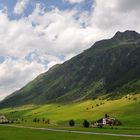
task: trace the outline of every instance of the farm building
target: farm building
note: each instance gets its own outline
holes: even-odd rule
[[[106,118],[102,118],[96,121],[94,125],[98,127],[103,127],[104,125],[117,126],[122,124],[118,119],[114,118],[108,118],[110,117]]]
[[[9,123],[9,120],[5,117],[7,116],[1,115],[0,116],[0,124]]]

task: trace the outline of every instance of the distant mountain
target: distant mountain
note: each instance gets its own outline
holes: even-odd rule
[[[3,100],[0,104],[1,107],[5,107],[22,105],[27,104],[41,104],[51,102],[64,102],[62,103],[73,101],[79,101],[85,99],[96,98],[101,95],[105,95],[111,98],[119,97],[126,94],[131,93],[136,93],[140,92],[140,34],[134,31],[127,31],[123,32],[117,32],[111,39],[103,40],[96,42],[92,47],[80,54],[67,61],[62,64],[53,66],[49,71],[40,75],[34,80],[29,83],[21,89],[15,92]]]

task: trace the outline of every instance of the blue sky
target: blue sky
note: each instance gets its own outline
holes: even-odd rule
[[[25,16],[25,17],[31,14],[33,11],[37,3],[39,3],[44,6],[45,10],[48,11],[52,9],[52,7],[56,7],[62,10],[64,10],[71,9],[77,7],[75,8],[79,9],[79,12],[84,11],[88,11],[89,13],[93,5],[94,1],[92,0],[86,0],[80,3],[70,3],[66,1],[60,0],[33,0],[29,1],[23,13],[19,15],[15,14],[14,13],[14,8],[16,4],[19,1],[17,0],[1,0],[0,5],[1,3],[1,8],[2,10],[3,6],[6,6],[8,8],[8,12],[10,19],[19,19],[21,17]]]
[[[15,91],[19,89],[32,80],[41,73],[45,72],[51,67],[56,64],[61,63],[82,52],[87,49],[97,41],[103,39],[109,38],[113,36],[117,31],[134,30],[140,33],[140,17],[139,19],[140,11],[140,0],[72,0],[0,0],[0,100]]]

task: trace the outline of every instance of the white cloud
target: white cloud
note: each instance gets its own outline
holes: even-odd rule
[[[4,97],[15,90],[20,88],[29,81],[36,77],[40,73],[46,70],[53,65],[57,63],[62,63],[60,56],[65,57],[62,59],[66,60],[79,53],[91,46],[95,41],[105,38],[110,38],[117,30],[123,31],[128,29],[133,30],[140,32],[140,20],[139,16],[140,14],[140,10],[137,5],[139,5],[139,1],[137,0],[133,3],[129,0],[96,0],[96,5],[94,5],[91,13],[84,11],[80,13],[77,9],[67,10],[61,10],[57,8],[54,8],[50,11],[44,11],[44,8],[39,4],[37,4],[35,9],[28,17],[22,18],[18,20],[10,20],[6,12],[0,11],[0,55],[6,57],[6,60],[0,64],[0,98]],[[18,9],[24,9],[23,7]]]
[[[14,12],[15,14],[19,14],[23,13],[23,12],[30,0],[18,0],[14,8]]]
[[[98,27],[101,31],[105,31],[105,33],[110,32],[114,33],[115,32],[118,30],[122,30],[123,31],[128,29],[131,30],[131,29],[133,30],[140,31],[140,27],[138,23],[140,22],[140,20],[138,17],[138,16],[140,13],[140,9],[136,7],[137,3],[139,6],[138,0],[134,0],[133,3],[129,0],[109,0],[96,0],[96,4],[94,12],[92,18],[92,25],[96,26],[97,29]]]
[[[140,2],[139,0],[132,0],[134,1],[130,0],[126,0],[120,1],[121,0],[117,1],[117,6],[118,10],[126,12],[139,10]]]
[[[45,71],[45,69],[44,65],[40,64],[36,62],[31,62],[31,63],[27,61],[23,60],[17,60],[7,59],[4,63],[0,64],[0,99],[4,98],[7,95],[23,86],[28,82],[34,79],[40,73]]]
[[[68,2],[72,4],[84,2],[86,0],[63,0],[64,2]]]

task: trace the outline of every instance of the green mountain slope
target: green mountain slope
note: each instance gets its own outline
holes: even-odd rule
[[[49,102],[60,102],[77,101],[85,99],[95,98],[102,95],[106,95],[112,98],[118,97],[132,92],[138,93],[140,90],[140,34],[134,31],[126,31],[122,33],[118,31],[113,38],[96,42],[92,47],[75,57],[64,63],[60,65],[57,65],[53,67],[47,72],[38,76],[37,78],[18,91],[17,91],[3,100],[0,104],[1,107],[15,106],[19,105],[30,104],[41,104]]]

